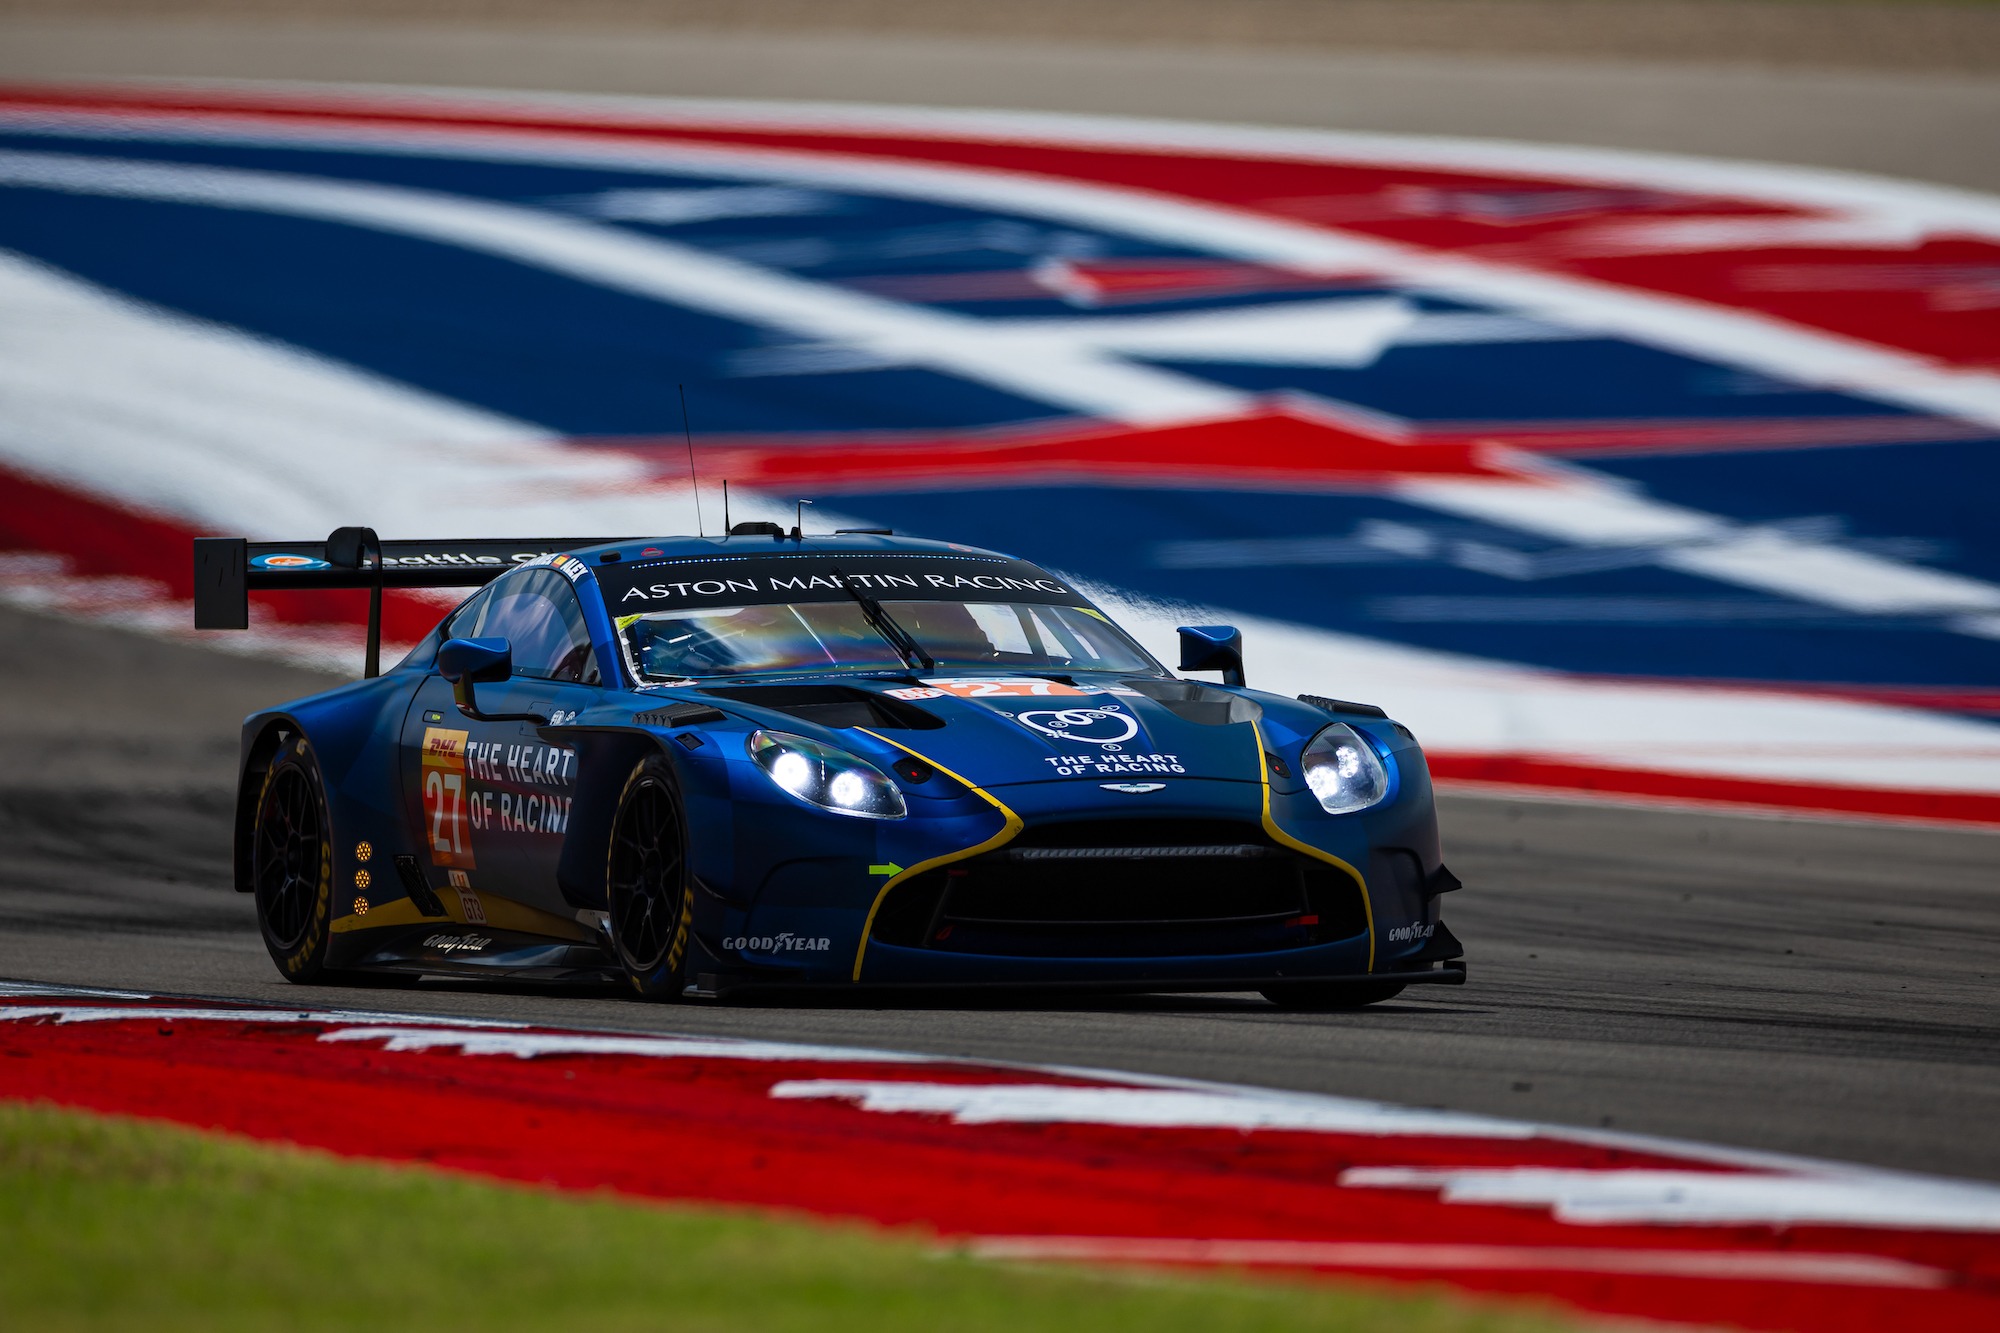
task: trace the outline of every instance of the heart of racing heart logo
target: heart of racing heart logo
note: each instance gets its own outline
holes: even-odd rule
[[[1108,709],[1072,708],[1057,710],[1034,710],[1018,714],[1017,718],[1025,726],[1051,738],[1112,748],[1136,736],[1139,724],[1131,716]]]

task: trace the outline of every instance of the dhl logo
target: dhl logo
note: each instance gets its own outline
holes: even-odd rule
[[[432,727],[426,729],[422,749],[422,755],[424,764],[462,769],[464,764],[468,731]]]

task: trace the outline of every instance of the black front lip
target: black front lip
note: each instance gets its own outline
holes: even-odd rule
[[[1229,978],[1125,980],[1089,980],[865,982],[834,987],[743,975],[699,976],[686,993],[708,999],[748,992],[769,993],[810,990],[817,996],[877,993],[972,992],[990,993],[1029,992],[1041,994],[1069,992],[1104,994],[1206,994],[1257,991],[1276,985],[1382,983],[1462,985],[1467,983],[1467,963],[1454,959],[1434,968],[1279,979],[1267,973]]]

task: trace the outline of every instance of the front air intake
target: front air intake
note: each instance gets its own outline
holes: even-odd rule
[[[1273,843],[1258,827],[1215,821],[1123,821],[1076,822],[1027,829],[1008,847],[918,875],[892,891],[877,914],[871,937],[886,944],[940,951],[1014,957],[1175,957],[1246,954],[1299,948],[1365,933],[1367,923],[1359,888],[1343,870]]]

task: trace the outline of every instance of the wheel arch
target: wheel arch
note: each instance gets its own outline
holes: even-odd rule
[[[317,770],[344,880],[350,872],[354,842],[366,839],[375,851],[400,852],[409,850],[401,809],[402,777],[396,754],[401,728],[421,675],[399,671],[346,685],[251,714],[242,725],[237,800],[233,833],[234,886],[240,891],[250,890],[249,845],[258,801],[266,774],[283,745],[304,736]]]
[[[571,815],[557,866],[557,882],[564,899],[576,907],[601,911],[607,907],[605,877],[612,827],[621,795],[632,771],[649,757],[660,756],[673,773],[685,799],[688,780],[679,754],[667,735],[640,727],[596,726],[540,727],[539,732],[545,740],[577,751],[577,775]]]
[[[240,893],[254,892],[251,855],[257,809],[267,775],[279,752],[295,735],[303,733],[303,728],[286,713],[256,715],[246,722],[232,835],[233,886]]]

